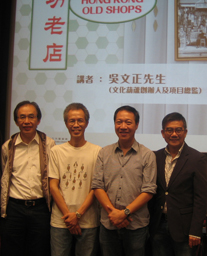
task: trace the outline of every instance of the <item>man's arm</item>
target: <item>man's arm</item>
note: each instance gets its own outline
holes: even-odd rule
[[[110,207],[112,209],[114,209],[114,207],[111,202],[106,192],[102,189],[94,189],[94,193],[96,197],[100,203],[107,212],[108,214],[112,211],[107,208]]]
[[[146,204],[153,196],[153,195],[156,191],[156,179],[157,175],[156,162],[155,155],[153,152],[149,151],[145,154],[143,154],[143,161],[145,164],[144,168],[142,172],[143,177],[142,184],[141,192],[130,204],[126,206],[130,211],[132,213],[136,212],[138,210]],[[125,215],[124,210],[123,210],[119,212],[111,212],[109,215],[110,221],[115,225],[117,221],[121,221],[122,219],[126,218],[126,213]]]
[[[149,193],[141,193],[133,202],[126,207],[127,208],[130,210],[130,213],[133,213],[140,209],[143,206],[153,197],[153,195]],[[116,225],[120,223],[124,220],[125,220],[127,216],[126,215],[123,210],[119,211],[111,211],[108,216],[113,225]]]
[[[69,210],[66,204],[64,199],[59,190],[59,181],[58,179],[50,178],[50,191],[53,198],[58,207],[62,213],[64,215],[70,212],[69,211]]]
[[[190,230],[189,235],[189,245],[191,248],[196,245],[200,244],[201,239],[200,238],[200,237],[202,233],[202,228],[203,220],[205,217],[206,213],[207,199],[206,195],[207,193],[207,186],[206,188],[207,181],[207,161],[206,156],[203,155],[199,160],[197,164],[197,169],[194,176],[194,198],[193,213]]]
[[[148,193],[142,192],[144,193],[142,193],[130,204],[125,208],[128,208],[129,209],[131,213],[134,213],[135,212],[143,206],[151,199],[152,199],[153,195],[154,194]]]
[[[6,151],[7,153],[8,148],[8,144],[7,143],[3,144],[1,152],[1,162],[2,174],[3,172],[4,171],[7,160],[7,156],[8,158]]]
[[[80,215],[84,215],[84,214],[87,210],[92,204],[94,200],[95,196],[94,198],[94,192],[95,191],[91,190],[84,201],[80,208],[78,209],[78,213],[82,214]]]
[[[122,211],[115,208],[112,204],[106,192],[102,189],[94,189],[94,193],[96,197],[105,210],[107,211],[108,215],[109,218],[113,225],[120,229],[121,228],[127,227],[132,220],[131,218],[127,219],[127,217],[125,213],[123,217],[122,215]],[[113,223],[110,217],[112,214],[113,216]]]
[[[81,206],[81,207],[76,211],[82,215],[80,216],[84,215],[84,214],[91,205],[93,203],[94,199],[94,192],[92,189],[89,193]],[[63,214],[65,215],[61,218],[64,219],[67,226],[74,225],[78,220],[77,216],[75,212],[71,212],[73,213],[69,213]]]
[[[66,204],[64,199],[59,190],[59,181],[58,179],[50,178],[50,191],[53,198],[59,209],[62,213],[65,217],[65,215],[69,216],[72,215],[69,210]],[[74,217],[72,223],[69,224],[71,225],[66,225],[72,234],[80,234],[81,236],[81,230],[79,224],[78,226],[78,221],[77,216],[72,216]]]
[[[96,197],[105,210],[109,213],[111,212],[108,208],[107,206],[114,208],[107,194],[104,189],[104,183],[103,178],[104,174],[103,159],[103,150],[104,149],[100,150],[98,155],[95,167],[95,170],[92,181],[92,188]]]

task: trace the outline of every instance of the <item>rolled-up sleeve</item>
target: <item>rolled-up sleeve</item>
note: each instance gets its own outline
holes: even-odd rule
[[[157,170],[156,159],[155,154],[151,151],[149,151],[144,155],[143,160],[144,167],[143,170],[143,181],[141,189],[141,193],[142,192],[155,194],[156,192],[157,187],[156,183],[157,175]]]
[[[93,177],[92,182],[91,189],[103,189],[103,191],[105,187],[104,184],[104,174],[103,157],[103,150],[102,148],[99,152],[96,163]]]

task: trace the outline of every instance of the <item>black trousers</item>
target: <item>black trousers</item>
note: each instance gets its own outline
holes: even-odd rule
[[[16,255],[27,256],[42,256],[40,255],[49,256],[50,254],[50,214],[46,202],[34,206],[32,205],[28,206],[9,200],[7,208],[7,218],[1,218],[1,256],[12,256]]]

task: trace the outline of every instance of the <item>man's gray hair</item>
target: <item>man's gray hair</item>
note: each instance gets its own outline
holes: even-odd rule
[[[85,116],[85,120],[88,124],[90,116],[88,111],[86,107],[83,104],[79,103],[72,103],[68,105],[65,109],[63,115],[65,123],[67,123],[68,116],[68,112],[71,110],[79,110],[79,109],[83,110]]]

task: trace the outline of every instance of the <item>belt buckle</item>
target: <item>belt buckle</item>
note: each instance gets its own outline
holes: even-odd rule
[[[26,200],[25,202],[25,206],[30,207],[31,206],[35,206],[35,201],[30,200]]]

